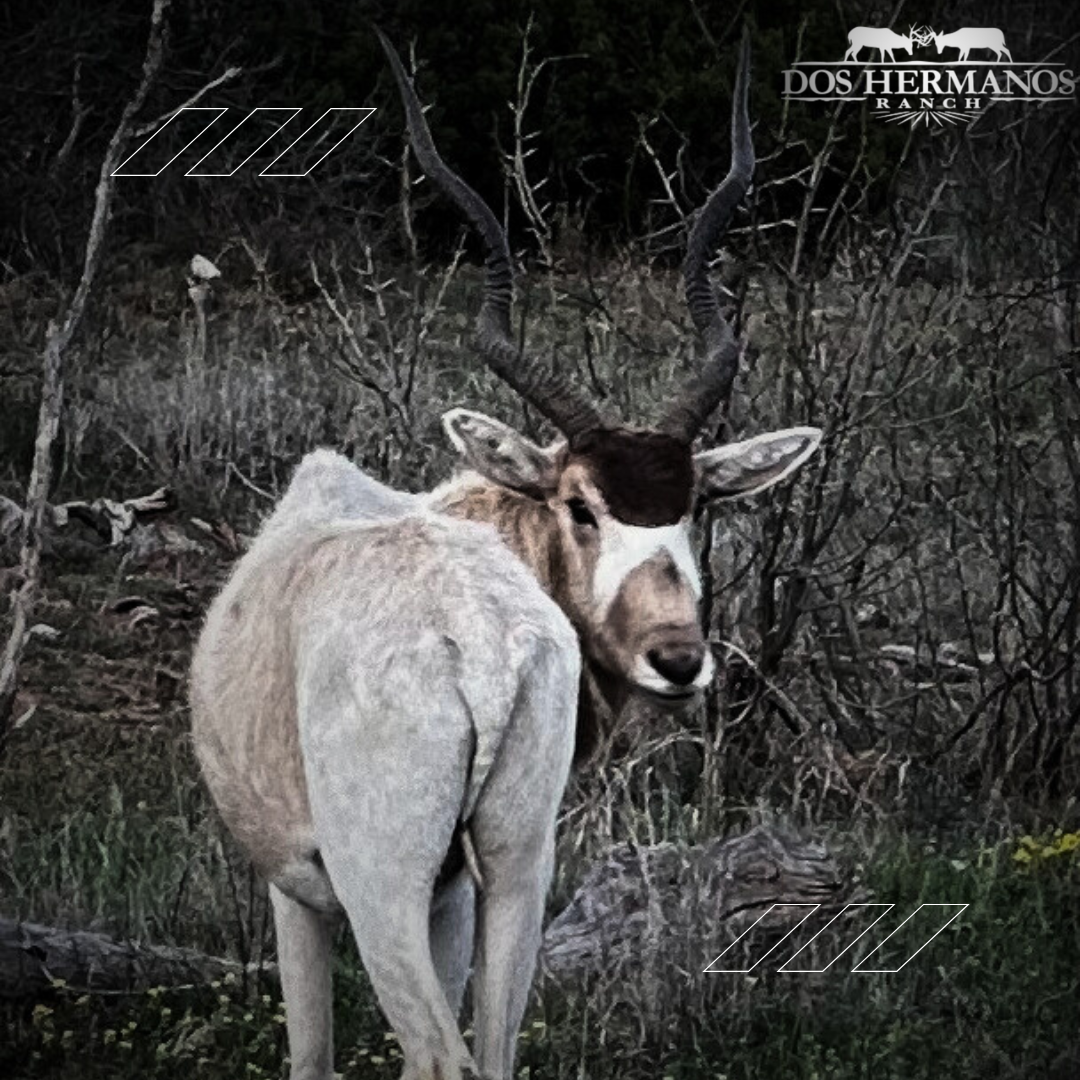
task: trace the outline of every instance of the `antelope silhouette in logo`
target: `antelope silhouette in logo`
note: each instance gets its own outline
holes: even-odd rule
[[[948,33],[938,33],[930,30],[926,40],[933,40],[939,55],[946,48],[956,47],[959,51],[958,63],[967,62],[971,49],[983,49],[995,52],[995,60],[999,62],[1004,54],[1011,63],[1011,54],[1005,44],[1003,32],[996,28],[979,28],[967,27]]]
[[[470,220],[486,246],[486,278],[477,323],[477,348],[492,369],[558,428],[561,437],[543,447],[483,413],[453,408],[443,424],[466,469],[430,493],[408,494],[387,488],[338,455],[322,449],[303,459],[284,497],[209,612],[192,667],[193,738],[205,778],[226,823],[271,885],[294,1080],[329,1080],[332,1074],[329,915],[345,911],[382,1008],[402,1041],[405,1080],[455,1080],[474,1068],[484,1080],[509,1080],[539,943],[543,900],[552,872],[554,821],[572,760],[585,761],[595,747],[598,717],[640,694],[666,706],[686,702],[711,682],[715,667],[699,621],[700,582],[689,528],[695,500],[736,497],[765,489],[790,474],[816,450],[822,432],[801,426],[694,453],[693,437],[729,392],[740,350],[708,277],[707,261],[749,185],[754,163],[748,112],[749,42],[744,36],[734,97],[731,170],[701,211],[690,236],[685,266],[686,301],[705,346],[702,361],[655,429],[632,428],[606,416],[564,377],[521,351],[511,338],[512,264],[506,236],[485,202],[441,161],[415,93],[393,47],[380,35],[404,103],[414,151],[423,170]],[[456,1023],[472,959],[476,1057],[469,1054]]]
[[[907,35],[901,35],[887,28],[855,27],[848,34],[849,47],[843,59],[857,61],[859,52],[864,48],[877,49],[881,63],[885,61],[886,55],[891,63],[895,61],[894,50],[899,49],[911,54],[913,44],[924,46],[927,42],[913,24]]]

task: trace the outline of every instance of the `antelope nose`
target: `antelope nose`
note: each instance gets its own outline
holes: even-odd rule
[[[685,686],[693,682],[702,669],[705,656],[704,644],[681,644],[673,646],[665,646],[651,650],[647,654],[648,661],[657,672],[671,683],[680,686]]]

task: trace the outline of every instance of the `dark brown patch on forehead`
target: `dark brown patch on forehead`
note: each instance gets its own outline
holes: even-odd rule
[[[586,465],[593,481],[598,487],[614,517],[628,524],[643,526],[673,525],[689,512],[694,481],[691,447],[666,434],[652,431],[594,429],[575,439],[570,448],[570,460]]]

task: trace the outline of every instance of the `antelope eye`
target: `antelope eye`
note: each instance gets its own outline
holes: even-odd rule
[[[597,528],[598,524],[596,519],[582,498],[571,498],[566,504],[571,514],[573,521],[579,525],[593,528]]]

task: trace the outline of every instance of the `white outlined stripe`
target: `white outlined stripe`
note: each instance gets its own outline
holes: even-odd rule
[[[243,119],[186,171],[185,176],[219,177],[232,176],[273,139],[302,111],[300,107],[258,107],[253,109]],[[220,147],[229,140],[251,119],[259,112],[286,112],[291,114],[246,157],[231,171],[223,173],[198,171],[201,164]]]
[[[111,175],[115,177],[157,177],[174,162],[228,112],[228,108],[188,106],[179,109],[118,165]],[[257,175],[272,177],[305,177],[349,138],[376,110],[374,107],[333,107],[327,109],[264,167]],[[211,147],[184,175],[198,177],[231,177],[250,160],[302,112],[301,107],[257,107]],[[199,172],[199,166],[243,127],[258,112],[290,112],[290,116],[280,125],[234,168],[228,172]],[[302,172],[285,172],[271,171],[276,163],[303,140],[308,134],[333,113],[350,113],[359,115],[359,119],[319,157]],[[146,150],[154,140],[180,117],[187,113],[214,113],[213,117],[167,161],[155,171],[149,172],[124,171],[126,166]]]
[[[228,111],[228,107],[185,107],[180,109],[147,138],[136,150],[121,162],[110,175],[114,177],[157,177],[193,144]],[[123,168],[145,149],[179,117],[186,113],[211,113],[216,114],[207,124],[163,165],[156,172],[123,172]]]
[[[890,904],[861,903],[857,904],[848,904],[811,938],[794,953],[777,970],[778,972],[793,973],[820,973],[825,971],[842,956],[847,952],[880,921],[896,905]],[[884,908],[880,915],[842,949],[822,968],[792,968],[788,966],[839,918],[852,909],[862,908]]]
[[[302,177],[307,175],[349,137],[377,110],[373,107],[355,108],[341,108],[335,107],[328,109],[295,140],[271,161],[258,175],[263,176],[286,177]],[[361,117],[349,130],[306,170],[300,173],[271,172],[272,166],[295,146],[330,113],[363,113]]]
[[[778,903],[772,905],[749,927],[738,937],[704,969],[703,973],[735,973],[744,974],[750,972],[779,947],[820,908],[821,904],[795,903]],[[763,920],[774,910],[788,908],[810,909],[802,919],[792,927],[784,937],[759,957],[750,967],[740,968],[718,968],[713,966],[718,962]]]
[[[821,904],[795,903],[774,903],[702,971],[707,974],[748,974],[778,949],[820,908]],[[857,963],[851,968],[851,972],[887,974],[896,973],[903,968],[966,910],[968,903],[923,903],[887,935]],[[811,938],[798,949],[776,971],[786,973],[809,973],[818,974],[824,972],[859,941],[893,909],[894,904],[848,904]],[[789,968],[789,964],[844,913],[855,908],[879,908],[886,908],[872,923],[842,949],[822,968]],[[958,909],[896,968],[869,968],[864,966],[874,955],[924,908],[934,907]],[[784,936],[761,955],[749,967],[721,968],[714,966],[748,935],[773,911],[787,908],[810,909]]]
[[[970,904],[923,903],[877,945],[871,952],[852,968],[852,972],[869,973],[894,973],[900,970],[932,941],[967,908]],[[866,968],[862,966],[877,952],[905,925],[925,907],[956,907],[960,909],[947,920],[917,949],[909,955],[899,967],[887,969]]]

